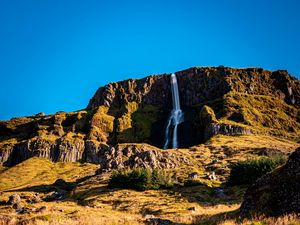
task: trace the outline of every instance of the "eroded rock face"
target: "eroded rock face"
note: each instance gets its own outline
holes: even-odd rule
[[[145,144],[121,144],[111,148],[101,149],[102,160],[101,161],[102,168],[108,170],[120,168],[135,168],[139,167],[150,168],[175,168],[180,165],[190,165],[191,161],[186,157],[179,153],[170,152],[161,150],[149,145]]]
[[[236,69],[225,67],[196,67],[185,70],[176,73],[179,89],[182,108],[190,107],[203,102],[219,98],[230,91],[236,91],[242,93],[261,95],[266,95],[278,98],[290,104],[294,104],[300,106],[300,81],[289,75],[287,71],[281,70],[272,72],[258,68]],[[131,79],[115,83],[111,83],[99,89],[89,103],[87,108],[94,108],[101,105],[109,106],[118,106],[127,102],[137,102],[143,104],[168,107],[171,108],[170,78],[170,74],[162,74],[164,75],[151,76],[141,79]]]
[[[53,161],[70,162],[77,162],[82,161],[84,149],[84,140],[79,140],[71,141],[63,139],[60,139],[56,141],[51,141],[43,139],[36,139],[32,140],[24,141],[20,143],[13,146],[11,150],[7,151],[3,154],[0,154],[0,161],[6,166],[12,166],[17,164],[31,157],[36,157],[47,158]]]
[[[61,140],[59,144],[58,145],[58,157],[57,161],[70,162],[77,162],[82,160],[83,153],[85,148],[84,147],[85,144],[83,140],[71,140],[73,141],[65,140]]]
[[[119,144],[115,146],[111,146],[101,143],[88,140],[86,142],[78,140],[73,142],[63,139],[53,142],[42,140],[38,140],[25,142],[20,145],[15,146],[11,155],[5,163],[6,166],[12,166],[34,156],[48,158],[55,162],[81,162],[100,163],[102,170],[108,170],[122,168],[134,168],[138,167],[151,168],[175,168],[181,165],[190,165],[191,161],[185,156],[179,153],[162,150],[147,144]]]
[[[248,189],[245,195],[244,200],[241,206],[240,212],[243,217],[258,214],[263,214],[271,216],[277,216],[289,213],[300,213],[300,147],[296,151],[291,154],[287,163],[283,167],[279,168],[259,179]]]
[[[240,126],[234,125],[224,124],[220,124],[212,123],[208,125],[205,130],[205,139],[208,140],[209,138],[218,134],[231,135],[236,135],[251,134],[253,133],[251,130]]]
[[[58,112],[53,115],[38,114],[33,116],[14,118],[8,121],[0,121],[0,164],[12,166],[34,156],[47,158],[53,161],[102,163],[110,158],[105,155],[110,154],[124,155],[116,144],[123,143],[145,143],[163,148],[166,122],[172,107],[170,84],[170,74],[162,74],[139,79],[131,79],[119,82],[111,83],[99,89],[90,101],[86,110],[67,113],[63,112]],[[270,135],[277,135],[283,137],[298,138],[300,129],[300,82],[285,71],[268,71],[258,68],[236,69],[219,66],[221,67],[195,67],[176,73],[179,88],[181,105],[186,119],[178,127],[179,147],[188,147],[202,143],[217,134],[234,135],[251,134],[258,130]],[[150,151],[134,152],[139,150],[132,150],[131,157],[135,156],[140,165],[149,158],[148,164],[156,164],[150,160],[161,157],[160,153]],[[114,160],[109,164],[131,164],[131,160],[127,161]]]

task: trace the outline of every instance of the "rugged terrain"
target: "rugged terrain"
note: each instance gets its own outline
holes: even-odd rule
[[[287,163],[283,166],[277,169],[256,181],[248,190],[245,196],[245,200],[241,207],[241,214],[245,215],[261,213],[269,215],[276,216],[291,213],[300,213],[300,147],[296,151],[291,154]]]
[[[237,69],[220,66],[221,67],[195,67],[176,73],[181,103],[185,118],[184,122],[179,125],[179,149],[162,150],[167,119],[172,108],[170,85],[170,74],[155,75],[140,79],[133,79],[112,83],[98,89],[86,108],[75,112],[58,112],[52,115],[39,114],[32,116],[13,118],[8,121],[0,121],[0,192],[0,221],[25,224],[140,224],[146,221],[155,223],[155,217],[181,224],[218,223],[223,219],[240,216],[237,211],[242,201],[247,185],[231,186],[226,185],[233,162],[266,157],[289,156],[300,144],[300,81],[292,76],[286,71],[269,71],[258,68]],[[116,169],[141,167],[162,169],[170,174],[178,184],[173,189],[138,191],[118,189],[112,189],[107,186],[112,171]],[[270,175],[274,181],[263,180],[248,190],[242,209],[255,208],[257,203],[253,200],[252,193],[260,193],[255,188],[266,182],[277,182],[283,175]],[[12,194],[19,194],[23,212],[6,203]],[[31,199],[37,197],[41,200],[36,202]],[[284,168],[292,164],[290,159]]]
[[[97,163],[101,161],[101,154],[119,143],[146,143],[159,147],[163,146],[166,121],[172,107],[170,89],[169,74],[163,74],[136,80],[132,79],[109,84],[99,89],[90,101],[86,109],[71,113],[59,112],[53,115],[45,115],[41,113],[34,116],[16,118],[0,122],[0,162],[8,166],[14,165],[30,157],[34,156],[47,158],[53,161],[74,162],[88,162]],[[181,103],[185,116],[185,121],[179,126],[179,147],[188,147],[202,143],[217,134],[233,135],[240,134],[255,134],[270,135],[299,141],[300,125],[300,82],[285,71],[267,71],[259,68],[237,69],[222,67],[195,67],[177,73]]]

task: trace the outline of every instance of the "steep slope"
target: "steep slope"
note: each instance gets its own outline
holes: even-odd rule
[[[142,79],[133,79],[109,84],[99,89],[90,101],[86,109],[72,113],[59,112],[53,115],[46,115],[40,114],[28,117],[14,118],[8,121],[0,121],[0,163],[7,165],[14,165],[33,156],[48,158],[54,161],[74,162],[78,161],[100,163],[104,152],[111,151],[119,143],[146,143],[159,147],[163,146],[166,121],[171,109],[170,74],[164,74],[146,77]],[[183,148],[190,147],[204,142],[216,134],[233,135],[249,135],[254,134],[276,136],[299,142],[300,126],[300,82],[285,71],[268,71],[258,68],[236,69],[219,66],[221,67],[195,67],[176,73],[179,87],[180,98],[186,121],[179,125],[179,146]]]
[[[245,216],[253,214],[263,214],[273,216],[277,216],[289,213],[300,213],[300,147],[296,151],[291,154],[286,164],[280,168],[266,175],[255,182],[247,191],[242,204],[241,208],[241,212],[242,216]]]

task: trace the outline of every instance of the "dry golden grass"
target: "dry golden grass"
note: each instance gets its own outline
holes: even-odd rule
[[[38,208],[46,205],[47,207],[46,211],[39,213],[33,213],[21,215],[17,215],[13,211],[0,209],[0,225],[1,225],[1,214],[13,219],[11,220],[17,222],[27,221],[27,225],[55,225],[59,224],[64,225],[74,224],[83,225],[106,224],[112,225],[117,224],[141,224],[140,221],[142,217],[138,215],[134,215],[123,212],[119,212],[115,210],[109,210],[105,209],[79,206],[76,203],[69,201],[64,202],[48,202],[38,203],[33,206]],[[18,224],[13,222],[12,224]]]
[[[56,179],[60,178],[64,179],[68,181],[74,181],[77,179],[85,176],[94,174],[95,170],[99,167],[98,165],[85,163],[86,164],[76,163],[54,163],[46,159],[33,157],[13,167],[9,168],[2,167],[2,171],[0,175],[0,191],[7,190],[13,188],[20,188],[26,186],[32,186],[45,184],[49,184],[53,183]]]
[[[234,214],[233,213],[229,214],[222,214],[211,217],[207,216],[204,216],[200,218],[194,218],[193,225],[200,224],[222,225],[299,225],[300,223],[300,216],[296,214],[290,214],[284,215],[280,217],[269,217],[263,216],[255,217],[251,219],[246,219],[234,218]]]
[[[255,225],[266,224],[299,224],[299,220],[293,215],[277,218],[256,218],[252,220],[238,221],[232,216],[239,207],[242,200],[245,188],[236,186],[224,190],[225,197],[218,197],[218,189],[222,180],[226,179],[226,167],[232,161],[245,159],[251,157],[257,157],[257,149],[269,147],[289,153],[300,144],[272,137],[251,135],[229,137],[218,135],[207,143],[187,149],[169,150],[175,154],[184,154],[194,163],[189,166],[184,166],[166,171],[172,173],[176,178],[184,180],[190,172],[197,172],[201,176],[200,181],[205,185],[178,187],[167,190],[148,190],[143,192],[131,190],[108,189],[107,183],[111,173],[106,173],[88,178],[78,184],[74,191],[64,201],[42,202],[34,204],[26,203],[24,197],[36,194],[42,198],[47,194],[40,185],[49,185],[59,178],[72,182],[79,178],[92,175],[99,166],[91,164],[69,163],[53,163],[46,159],[34,158],[28,160],[11,168],[0,167],[0,191],[4,191],[0,196],[0,201],[7,200],[10,195],[16,193],[21,194],[23,206],[30,208],[38,208],[42,206],[47,206],[47,210],[42,213],[17,214],[10,206],[0,205],[0,225],[1,225],[1,216],[5,215],[12,219],[12,223],[27,220],[29,225],[76,224],[80,225],[103,224],[144,224],[144,215],[153,215],[160,218],[167,219],[180,224],[251,224]],[[213,164],[215,171],[225,171],[225,174],[217,174],[218,180],[213,182],[204,177],[210,171]],[[34,191],[25,188],[35,187]],[[212,160],[218,161],[212,164]]]
[[[289,153],[295,149],[296,148],[300,146],[300,144],[289,140],[277,137],[264,135],[243,135],[235,136],[217,135],[211,139],[206,143],[207,145],[216,146],[224,146],[232,148],[245,148],[250,149],[250,148],[254,149],[261,148],[272,148],[281,150],[286,152]]]

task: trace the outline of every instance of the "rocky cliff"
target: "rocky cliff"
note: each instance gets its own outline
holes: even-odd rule
[[[231,91],[247,94],[271,96],[282,100],[289,104],[300,106],[300,99],[299,80],[289,75],[287,71],[282,70],[273,72],[264,70],[260,68],[235,69],[221,66],[219,67],[196,67],[175,73],[179,84],[179,89],[182,107],[190,107],[223,97],[227,93]],[[96,93],[90,101],[87,108],[91,109],[103,105],[108,107],[124,105],[129,102],[136,102],[143,105],[168,106],[171,108],[171,96],[170,89],[169,74],[151,76],[141,79],[132,79],[115,83],[111,83],[98,89]]]
[[[86,109],[70,113],[60,112],[53,115],[47,115],[39,114],[34,116],[15,118],[8,121],[0,121],[0,163],[7,165],[14,165],[30,157],[35,156],[48,158],[54,161],[78,161],[99,163],[103,158],[103,152],[114,151],[115,146],[120,143],[148,143],[147,151],[152,148],[155,152],[155,147],[150,146],[162,147],[164,140],[164,133],[167,119],[171,109],[170,74],[162,74],[139,79],[133,79],[112,83],[98,89],[90,101]],[[178,82],[181,103],[185,116],[184,122],[179,125],[179,147],[188,147],[202,143],[217,134],[233,135],[248,134],[259,134],[270,135],[297,141],[300,135],[300,82],[285,71],[269,71],[258,68],[236,69],[219,66],[221,67],[195,67],[176,73]]]
[[[294,152],[293,152],[289,158],[287,163],[283,167],[279,168],[256,181],[247,191],[243,202],[240,210],[242,216],[247,216],[257,214],[264,214],[270,216],[277,216],[286,214],[291,213],[300,213],[300,147]]]

